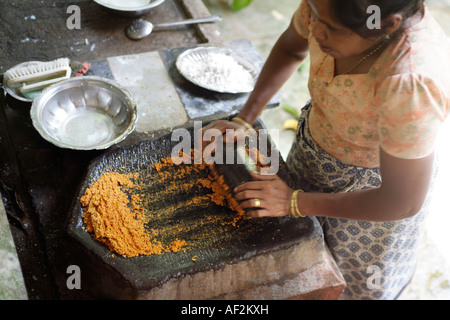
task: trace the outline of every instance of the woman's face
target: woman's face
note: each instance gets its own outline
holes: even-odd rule
[[[312,31],[313,36],[319,44],[322,51],[337,59],[347,58],[358,55],[369,50],[377,44],[382,39],[378,38],[371,38],[367,39],[362,37],[358,34],[343,26],[334,19],[330,12],[331,5],[329,0],[308,0],[308,3],[311,9]]]

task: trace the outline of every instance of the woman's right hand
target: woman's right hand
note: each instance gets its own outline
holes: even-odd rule
[[[217,143],[222,143],[227,142],[234,143],[237,139],[249,134],[248,129],[244,125],[240,123],[235,121],[221,120],[217,120],[202,128],[202,152],[208,147],[208,152],[212,153],[217,150]],[[219,135],[220,135],[220,139],[217,139]]]

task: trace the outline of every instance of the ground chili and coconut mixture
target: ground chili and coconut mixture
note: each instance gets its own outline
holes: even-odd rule
[[[246,215],[232,195],[231,191],[213,165],[201,164],[185,164],[175,165],[172,158],[165,158],[152,165],[150,170],[134,173],[105,172],[85,192],[80,201],[84,210],[83,218],[86,225],[86,230],[91,233],[95,239],[105,244],[111,251],[126,257],[135,257],[141,255],[158,255],[169,252],[177,253],[213,237],[213,233],[230,234],[239,227],[239,223],[247,219]],[[226,216],[204,214],[206,215],[200,219],[189,218],[189,210],[208,210],[212,204],[230,209]],[[180,153],[181,158],[190,157],[194,161],[194,151],[189,155]],[[167,200],[161,204],[163,198]]]

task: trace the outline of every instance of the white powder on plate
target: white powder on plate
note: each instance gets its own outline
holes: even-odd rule
[[[248,91],[252,89],[254,84],[254,80],[250,72],[240,64],[231,56],[224,53],[208,53],[203,56],[201,60],[186,65],[185,72],[190,75],[192,81],[197,83],[203,86],[221,91],[231,92]]]

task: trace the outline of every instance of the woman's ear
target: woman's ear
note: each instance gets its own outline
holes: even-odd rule
[[[383,28],[385,32],[386,35],[391,35],[398,31],[401,26],[403,21],[403,17],[401,14],[397,13],[390,16],[386,18],[382,21]]]

